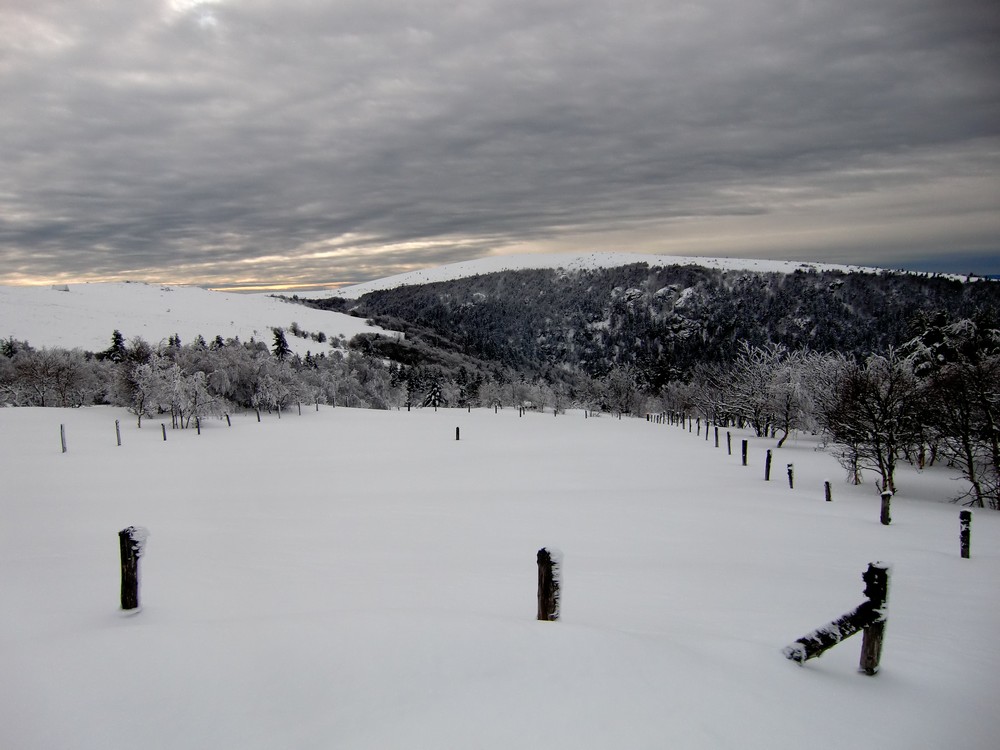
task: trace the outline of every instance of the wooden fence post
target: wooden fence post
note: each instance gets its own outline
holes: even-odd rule
[[[802,664],[807,660],[822,655],[825,651],[858,632],[864,629],[864,637],[861,651],[860,670],[871,676],[878,672],[887,613],[888,584],[891,566],[881,562],[870,563],[862,577],[866,585],[864,592],[868,600],[839,618],[798,639],[781,651],[787,658]]]
[[[824,483],[825,498],[826,502],[832,502],[832,492],[831,483],[828,479]]]
[[[769,448],[766,452],[765,467],[765,481],[770,481],[770,477],[772,462],[772,452]]]
[[[726,434],[727,446],[727,455],[732,455],[732,447],[731,434],[728,430]]]
[[[455,437],[456,441],[460,441],[460,427],[456,427],[455,433]]]
[[[139,583],[138,562],[144,551],[146,541],[149,535],[148,530],[142,527],[130,526],[119,532],[121,564],[121,590],[120,597],[122,610],[134,610],[139,608],[139,600],[138,587]]]
[[[788,463],[787,466],[787,472],[789,487],[790,489],[794,489],[794,467],[792,463]]]
[[[200,417],[195,416],[196,424],[196,431],[199,436],[201,434],[200,423]]]
[[[60,424],[61,453],[67,453],[67,445],[65,428],[65,424]]]
[[[961,557],[965,559],[970,559],[971,526],[972,514],[971,510],[962,510],[960,513],[960,543]]]
[[[744,439],[742,442],[742,465],[747,467],[748,463],[748,440]]]
[[[167,441],[167,436],[165,424],[161,422],[161,426],[163,441]]]
[[[719,438],[719,430],[718,426],[714,426],[714,445],[715,449],[720,447]]]
[[[225,415],[225,417],[227,422],[227,426],[230,427],[231,427],[231,423],[230,416],[227,412]]]
[[[537,553],[538,575],[538,604],[537,619],[541,621],[555,621],[559,619],[560,611],[560,592],[562,557],[560,551],[542,547]]]
[[[890,525],[891,521],[890,512],[890,503],[892,496],[892,492],[887,490],[881,493],[881,500],[880,521],[882,525]]]
[[[115,419],[115,425],[117,445],[120,447],[122,445],[121,438],[120,429],[120,425],[119,420]]]
[[[867,571],[863,576],[866,586],[864,593],[868,597],[874,620],[864,628],[859,669],[871,677],[878,672],[885,629],[890,566],[879,562],[869,564]]]

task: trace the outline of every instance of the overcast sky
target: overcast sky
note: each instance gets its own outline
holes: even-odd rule
[[[982,0],[207,0],[0,0],[0,284],[132,279],[217,286],[346,283],[495,253],[605,250],[816,260],[961,272],[1000,273],[1000,2]]]

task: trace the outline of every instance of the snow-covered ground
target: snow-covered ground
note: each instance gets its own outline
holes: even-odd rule
[[[737,431],[732,456],[691,432],[639,420],[461,410],[381,412],[310,407],[257,421],[252,413],[163,436],[155,419],[138,429],[130,415],[118,409],[0,409],[0,448],[4,469],[0,516],[0,747],[22,750],[144,748],[375,748],[716,749],[953,748],[994,750],[1000,737],[996,698],[1000,668],[1000,514],[978,510],[973,521],[972,559],[959,558],[958,507],[942,500],[960,489],[945,471],[902,472],[889,526],[881,526],[874,485],[849,486],[832,458],[804,436],[775,452],[774,479],[763,482],[764,441],[751,438],[750,467],[740,466]],[[857,673],[860,635],[800,668],[782,657],[780,648],[863,601],[861,573],[876,559],[894,564],[882,671],[873,678]],[[141,568],[143,609],[131,617],[118,611],[118,530],[135,523],[151,530]],[[562,621],[535,622],[536,551],[549,544],[564,553]],[[788,489],[784,465],[795,466],[795,489]],[[833,480],[834,502],[822,499],[826,478]],[[60,452],[59,425],[65,424],[69,451]],[[115,445],[114,419],[121,419],[123,446]]]
[[[531,269],[564,269],[568,271],[603,269],[644,262],[654,268],[675,265],[694,265],[712,269],[784,273],[791,273],[797,270],[833,270],[878,273],[881,269],[830,264],[742,258],[718,258],[657,255],[623,252],[590,252],[584,253],[501,255],[414,271],[341,288],[335,292],[328,291],[298,292],[299,296],[305,298],[320,298],[334,296],[356,299],[369,292],[403,286],[445,281],[504,271]]]
[[[293,304],[268,295],[223,293],[192,287],[123,282],[94,284],[70,284],[65,291],[51,287],[22,287],[0,286],[0,338],[15,337],[37,347],[79,348],[98,352],[110,346],[112,332],[118,328],[127,340],[138,335],[154,346],[176,333],[186,345],[200,335],[210,341],[218,334],[225,339],[237,336],[244,342],[253,338],[272,346],[274,327],[288,328],[294,321],[305,331],[349,338],[358,333],[381,331],[361,319]],[[329,344],[286,334],[288,345],[297,353],[329,351]]]

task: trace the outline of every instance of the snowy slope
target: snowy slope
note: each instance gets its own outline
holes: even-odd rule
[[[210,340],[217,335],[227,338],[238,336],[243,342],[254,338],[270,346],[273,340],[272,327],[288,328],[294,320],[305,331],[349,338],[360,332],[380,330],[367,325],[363,320],[340,314],[307,308],[265,295],[244,295],[211,291],[196,287],[168,286],[140,283],[70,284],[66,292],[50,287],[22,287],[0,286],[0,338],[15,337],[37,347],[80,348],[96,352],[108,347],[113,330],[119,329],[127,340],[138,335],[154,345],[177,333],[183,343],[189,343],[199,334]],[[289,345],[298,353],[325,351],[330,345],[286,335]]]
[[[750,437],[750,468],[697,434],[640,420],[456,410],[384,412],[321,408],[264,417],[241,415],[163,437],[151,419],[140,431],[124,409],[0,409],[0,452],[6,464],[0,510],[0,747],[22,750],[328,749],[633,750],[840,750],[844,748],[994,750],[1000,730],[995,697],[1000,664],[1000,513],[975,513],[971,560],[958,556],[958,508],[940,500],[956,490],[946,471],[902,471],[890,526],[881,526],[874,485],[848,486],[833,459],[804,437],[775,452],[778,466],[794,461],[797,485],[763,481],[764,442]],[[860,635],[801,667],[783,659],[780,648],[863,601],[861,571],[875,559],[894,564],[881,674],[857,674]],[[118,530],[136,523],[152,532],[141,565],[143,611],[125,618],[118,611]],[[536,551],[545,544],[564,552],[562,621],[535,622]],[[834,502],[823,502],[822,481],[834,480]],[[60,453],[59,424],[65,424],[69,451]],[[115,446],[115,419],[121,420],[123,446]]]
[[[787,273],[800,269],[855,271],[877,273],[880,269],[829,264],[735,258],[713,258],[655,255],[620,252],[593,252],[578,254],[532,254],[496,256],[415,271],[346,287],[333,292],[315,292],[299,293],[300,297],[322,298],[335,295],[355,299],[368,292],[404,286],[452,280],[471,276],[512,270],[541,269],[590,270],[608,268],[637,263],[646,263],[654,267],[674,265],[696,265],[711,269]]]

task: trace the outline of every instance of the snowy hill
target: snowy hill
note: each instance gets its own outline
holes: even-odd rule
[[[334,295],[355,299],[369,292],[411,285],[454,280],[471,276],[514,270],[537,269],[564,269],[568,271],[603,269],[638,263],[646,263],[653,267],[676,265],[694,265],[712,269],[788,273],[798,270],[834,270],[878,273],[881,269],[828,264],[756,259],[673,256],[617,252],[593,252],[576,254],[534,254],[495,256],[415,271],[346,287],[333,292],[315,292],[299,293],[300,297],[319,298]]]
[[[1000,665],[1000,513],[976,511],[970,559],[960,559],[958,515],[947,470],[902,471],[889,527],[879,524],[879,500],[872,483],[849,486],[832,456],[804,437],[776,451],[778,465],[795,462],[796,484],[763,480],[764,441],[733,431],[750,442],[750,467],[694,432],[635,419],[586,418],[579,410],[557,418],[511,410],[373,411],[323,407],[278,415],[233,414],[232,425],[207,419],[200,432],[142,427],[122,408],[0,409],[0,452],[9,467],[0,496],[0,744],[12,750],[217,750],[446,748],[580,750],[680,748],[687,750],[995,749],[1000,728],[994,701]],[[858,673],[860,634],[800,667],[782,657],[781,648],[862,602],[864,567],[876,559],[893,563],[881,672],[872,678]],[[126,617],[119,612],[119,530],[135,523],[151,531],[140,566],[142,611]],[[536,550],[550,544],[564,551],[561,621],[535,621]],[[823,480],[833,479],[833,502],[824,502]],[[69,451],[60,453],[59,424],[65,424]],[[122,446],[116,446],[114,420],[121,420]]]
[[[199,334],[210,340],[219,334],[225,339],[238,336],[244,342],[253,338],[271,346],[273,327],[287,328],[295,321],[304,331],[325,333],[329,337],[342,335],[348,339],[358,333],[382,330],[367,325],[364,320],[337,313],[312,309],[265,295],[244,295],[211,291],[196,287],[169,286],[141,283],[71,284],[58,287],[22,287],[0,286],[0,338],[15,337],[37,347],[79,348],[99,352],[109,345],[113,330],[119,329],[127,340],[137,335],[154,345],[177,333],[184,343],[189,343]],[[289,335],[287,342],[299,354],[324,352],[330,345]]]

